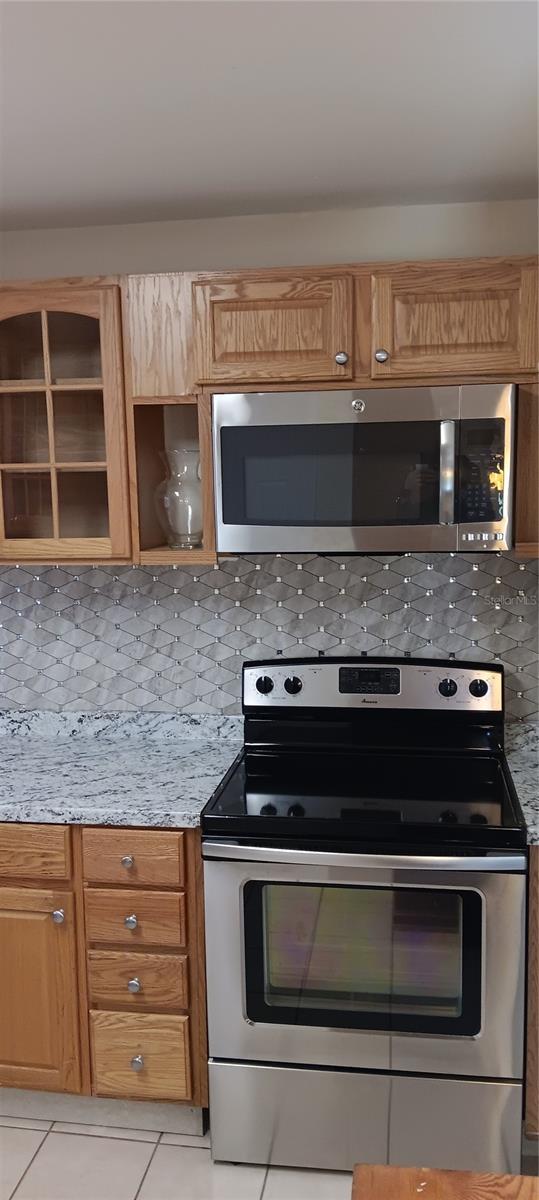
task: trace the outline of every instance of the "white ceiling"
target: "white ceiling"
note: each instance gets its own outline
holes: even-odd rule
[[[141,0],[12,0],[2,4],[0,171],[0,227],[7,229],[112,223],[343,206],[522,198],[537,194],[537,8],[534,0]]]

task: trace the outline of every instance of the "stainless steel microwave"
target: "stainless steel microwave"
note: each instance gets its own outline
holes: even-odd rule
[[[243,393],[213,395],[213,435],[217,546],[219,552],[400,553],[410,551],[504,550],[511,548],[515,385],[493,384],[344,391]]]

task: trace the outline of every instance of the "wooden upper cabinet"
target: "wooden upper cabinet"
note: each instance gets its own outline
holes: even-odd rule
[[[537,357],[537,269],[534,260],[506,261],[495,260],[474,263],[410,264],[375,272],[372,277],[372,374],[373,378],[430,375],[494,374],[507,376],[534,369]]]
[[[0,1011],[0,1085],[73,1092],[80,1091],[77,986],[73,896],[65,891],[0,887],[0,960],[1,964]],[[53,921],[53,912],[57,913],[60,923]]]
[[[515,553],[522,557],[539,557],[539,384],[520,384],[518,390],[516,440],[515,519]]]
[[[348,379],[353,375],[353,301],[351,277],[319,274],[285,274],[275,277],[270,271],[256,276],[249,275],[194,282],[192,286],[194,341],[197,381],[201,383],[255,381],[277,382]]]
[[[130,551],[119,289],[113,286],[79,287],[68,284],[0,288],[0,559],[48,560],[128,558]]]
[[[135,398],[174,397],[190,394],[193,390],[194,368],[191,351],[191,322],[189,276],[177,273],[128,276],[124,292],[124,312],[126,385],[128,395]]]

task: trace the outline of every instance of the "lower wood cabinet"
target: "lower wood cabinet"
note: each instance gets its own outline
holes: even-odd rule
[[[110,829],[0,823],[0,1085],[61,1092],[188,1102],[199,1107],[207,1105],[207,1059],[202,901],[202,868],[198,831]]]
[[[85,900],[87,936],[90,942],[112,943],[130,947],[155,945],[169,947],[183,947],[186,942],[185,896],[181,893],[126,889],[99,889],[86,890]]]
[[[95,1090],[98,1095],[163,1100],[185,1101],[191,1098],[191,1081],[188,1015],[155,1015],[105,1011],[91,1013],[92,1066]]]
[[[198,830],[83,829],[79,846],[84,914],[84,950],[85,1008],[89,1015],[89,1042],[83,1047],[92,1094],[99,1096],[184,1101],[201,1106],[207,1105],[207,1045],[202,900],[202,867]]]
[[[57,1091],[80,1091],[78,1010],[74,901],[70,892],[26,887],[0,887],[0,1084]]]
[[[89,950],[88,955],[88,980],[89,1000],[92,1007],[128,1006],[135,1010],[143,1010],[149,1007],[155,1010],[189,1009],[188,962],[187,955],[95,950]]]

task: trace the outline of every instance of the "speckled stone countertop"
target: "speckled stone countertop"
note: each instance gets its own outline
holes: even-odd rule
[[[506,725],[505,744],[506,754],[511,774],[527,825],[528,835],[528,844],[539,846],[539,724],[510,723]]]
[[[236,716],[143,714],[95,714],[31,712],[0,713],[0,821],[177,827],[197,827],[202,809],[242,746],[242,718]],[[510,769],[528,827],[529,843],[539,845],[539,801],[538,788],[539,726],[512,722],[506,726],[506,750]]]
[[[238,717],[163,715],[108,715],[30,713],[0,713],[0,821],[167,827],[198,827],[201,811],[242,746],[242,720]]]

